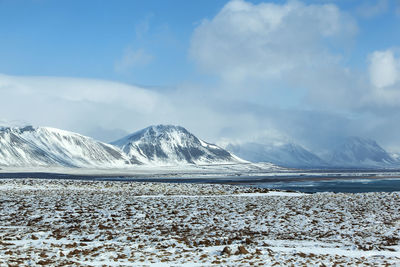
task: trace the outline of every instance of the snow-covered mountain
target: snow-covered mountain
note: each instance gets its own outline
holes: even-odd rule
[[[248,161],[253,162],[267,162],[285,167],[304,168],[342,167],[347,168],[373,168],[400,167],[400,159],[393,154],[389,154],[374,141],[369,139],[354,137],[348,138],[323,160],[319,157],[301,146],[293,143],[270,144],[246,143],[239,145],[227,145],[226,150],[216,145],[202,141],[184,128],[179,126],[163,125],[158,125],[146,128],[125,137],[110,144],[106,144],[76,133],[47,127],[0,127],[0,166],[28,167],[43,166],[55,166],[91,168],[121,168],[138,165],[165,166],[194,164],[203,165],[244,163]]]
[[[357,137],[349,137],[340,145],[335,149],[328,159],[328,161],[331,165],[341,167],[387,167],[398,166],[400,162],[395,159],[386,151],[376,143],[376,141],[370,139]]]
[[[230,144],[225,148],[240,157],[251,162],[269,162],[277,165],[286,167],[303,168],[322,167],[326,167],[328,163],[326,163],[316,155],[299,145],[292,143],[269,144],[251,143],[246,143],[238,145]]]
[[[246,162],[227,151],[213,144],[202,141],[184,128],[179,126],[165,125],[157,125],[148,127],[125,137],[121,139],[111,143],[112,144],[119,147],[131,158],[136,159],[146,164],[155,165],[197,164],[211,164],[234,163],[241,163]]]
[[[53,128],[43,127],[34,128],[30,125],[25,127],[0,127],[0,165],[25,167],[42,166],[90,167],[120,167],[127,166],[135,162],[133,157],[128,158],[121,150],[115,147],[78,134]]]

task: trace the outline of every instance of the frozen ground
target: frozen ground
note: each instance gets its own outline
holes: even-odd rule
[[[237,176],[245,173],[249,175],[271,175],[283,172],[285,173],[293,170],[290,169],[279,167],[270,163],[240,163],[238,164],[220,164],[198,165],[189,164],[185,165],[167,166],[161,166],[141,165],[124,168],[78,168],[56,167],[20,167],[0,166],[0,173],[44,172],[49,173],[60,173],[68,175],[93,175],[97,176],[101,175],[107,177],[115,176],[134,177],[159,178],[168,177],[180,177],[185,176],[189,177],[230,176]]]
[[[395,169],[389,170],[367,170],[369,169],[353,170],[340,169],[332,170],[305,170],[284,168],[268,163],[243,163],[239,164],[221,164],[199,165],[158,166],[148,166],[144,165],[125,168],[77,168],[55,167],[18,167],[0,166],[0,176],[8,179],[7,174],[26,173],[33,174],[29,177],[35,177],[34,173],[58,174],[74,176],[103,177],[150,178],[156,179],[169,178],[173,179],[190,178],[201,178],[208,179],[229,178],[280,179],[284,179],[289,177],[301,179],[310,178],[320,179],[351,178],[374,178],[378,179],[387,178],[400,178],[400,170]]]
[[[0,180],[0,266],[43,265],[69,266],[74,265],[140,265],[176,266],[187,265],[195,266],[226,265],[236,266],[247,265],[317,265],[321,266],[368,265],[400,265],[400,193],[331,194],[325,193],[311,195],[295,193],[267,192],[256,189],[223,185],[170,184],[20,179]]]

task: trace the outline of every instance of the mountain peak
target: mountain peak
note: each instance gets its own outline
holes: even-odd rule
[[[374,166],[378,167],[383,166],[388,166],[394,163],[395,161],[390,154],[385,151],[376,141],[368,138],[352,136],[345,139],[343,143],[336,148],[332,154],[330,161],[333,164],[339,166],[370,166],[370,167]]]
[[[168,133],[173,133],[173,132],[182,134],[187,135],[193,135],[183,127],[182,126],[170,125],[158,124],[160,125],[153,125],[148,127],[142,130],[148,134],[149,135],[156,137],[158,137],[163,134]]]
[[[180,126],[158,124],[160,125],[152,125],[141,130],[135,132],[127,136],[111,143],[114,145],[121,146],[129,142],[133,142],[137,141],[141,139],[145,139],[150,140],[162,138],[164,136],[168,133],[170,134],[173,133],[179,133],[182,135],[193,135],[190,133],[184,128]]]
[[[116,141],[111,143],[121,148],[125,153],[138,159],[143,162],[151,164],[171,165],[180,164],[204,164],[241,162],[245,162],[227,151],[213,144],[210,144],[201,140],[181,126],[169,125],[154,125],[143,129]]]
[[[160,124],[156,125],[152,125],[144,129],[146,129],[150,128],[155,129],[161,131],[171,130],[188,131],[183,127],[178,125],[164,124]]]

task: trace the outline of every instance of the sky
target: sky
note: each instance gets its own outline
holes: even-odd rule
[[[320,0],[302,1],[214,0],[191,1],[181,0],[116,1],[78,0],[0,0],[0,124],[29,124],[54,127],[77,132],[106,142],[113,141],[129,133],[154,124],[171,124],[183,126],[204,140],[220,144],[250,142],[295,142],[317,153],[325,153],[348,135],[374,139],[388,151],[400,152],[400,0]]]

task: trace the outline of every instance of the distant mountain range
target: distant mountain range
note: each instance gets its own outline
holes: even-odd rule
[[[107,144],[79,134],[53,128],[28,126],[24,127],[0,127],[0,166],[30,167],[39,166],[56,166],[90,168],[122,168],[137,165],[155,165],[159,166],[189,164],[209,164],[242,163],[246,162],[227,151],[215,145],[202,141],[182,127],[165,125],[158,125],[149,127],[112,143]]]
[[[275,144],[244,143],[240,145],[234,145],[230,144],[226,146],[226,149],[242,158],[251,162],[269,162],[281,166],[297,168],[324,167],[330,165],[316,155],[299,145],[293,143]]]
[[[322,158],[311,152],[299,145],[291,143],[273,144],[246,143],[238,145],[229,144],[225,148],[242,158],[251,162],[270,162],[279,166],[297,168],[388,168],[393,168],[400,167],[400,162],[398,154],[389,154],[373,140],[359,137],[348,137],[332,151]]]
[[[372,167],[383,167],[400,166],[400,161],[394,157],[378,145],[376,141],[370,139],[357,137],[349,137],[340,145],[333,151],[328,160],[333,165],[342,167],[355,167],[359,166]]]
[[[285,167],[302,168],[389,168],[400,167],[400,162],[398,154],[389,154],[374,141],[369,139],[354,137],[347,138],[343,143],[338,145],[329,155],[322,158],[301,146],[293,143],[271,144],[248,143],[227,145],[225,149],[213,144],[203,141],[182,127],[169,125],[159,125],[148,127],[109,144],[104,143],[79,134],[48,127],[0,127],[0,166],[28,167],[43,166],[56,166],[86,168],[123,168],[141,165],[158,166],[234,164],[253,162],[266,162]]]

